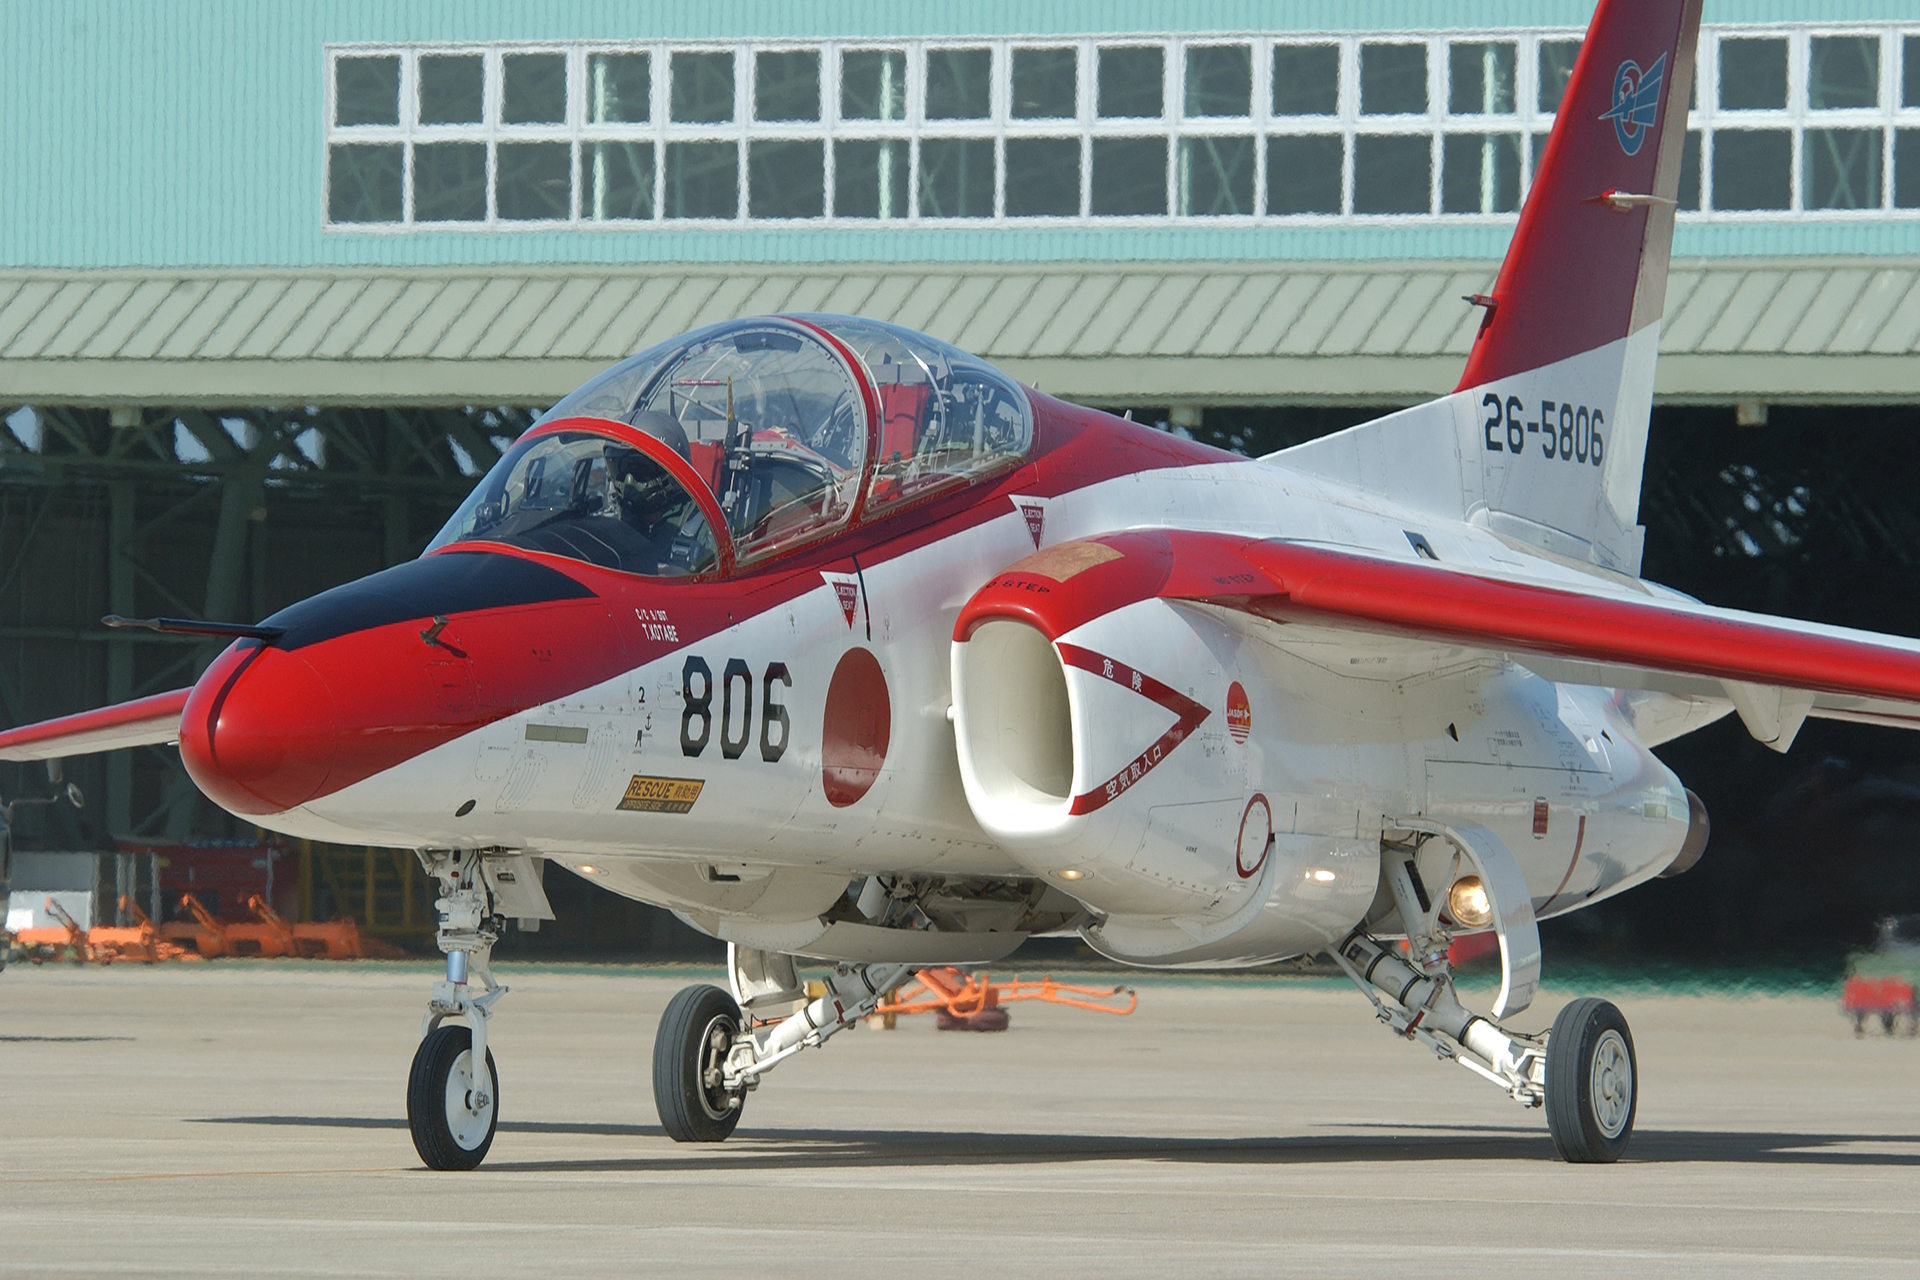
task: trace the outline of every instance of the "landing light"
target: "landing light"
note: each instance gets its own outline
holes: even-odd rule
[[[578,873],[589,875],[603,875],[607,874],[604,870],[592,865],[582,864],[577,867]]]
[[[1060,879],[1068,881],[1077,881],[1087,877],[1087,872],[1078,868],[1069,868],[1060,870],[1056,874]]]
[[[1331,870],[1323,868],[1317,868],[1308,873],[1308,879],[1318,883],[1331,883],[1337,879],[1336,873]]]
[[[1492,906],[1490,898],[1480,878],[1472,875],[1460,878],[1452,885],[1448,897],[1449,912],[1456,923],[1468,928],[1483,928],[1492,921]]]

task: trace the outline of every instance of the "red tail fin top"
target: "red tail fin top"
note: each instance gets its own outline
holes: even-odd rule
[[[1660,318],[1702,0],[1600,0],[1571,75],[1492,296],[1495,303],[1477,335],[1459,389],[1543,366],[1620,339]]]

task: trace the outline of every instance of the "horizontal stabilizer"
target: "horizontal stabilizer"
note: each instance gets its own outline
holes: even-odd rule
[[[180,689],[0,732],[0,761],[20,761],[54,759],[144,745],[157,745],[178,741],[181,714],[192,689]]]

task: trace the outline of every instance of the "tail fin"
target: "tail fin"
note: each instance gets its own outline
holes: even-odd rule
[[[1374,487],[1420,489],[1396,494],[1429,507],[1451,507],[1512,536],[1637,574],[1642,540],[1636,517],[1702,0],[1599,0],[1492,294],[1460,384],[1450,397],[1288,452],[1287,464]],[[1433,493],[1435,450],[1443,435],[1461,477],[1457,494]]]

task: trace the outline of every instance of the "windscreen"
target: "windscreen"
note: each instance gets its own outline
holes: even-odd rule
[[[563,432],[521,441],[504,456],[431,543],[429,550],[460,542],[488,541],[559,555],[634,574],[661,577],[685,576],[712,570],[718,557],[712,530],[690,493],[657,461],[626,443],[587,432]]]

